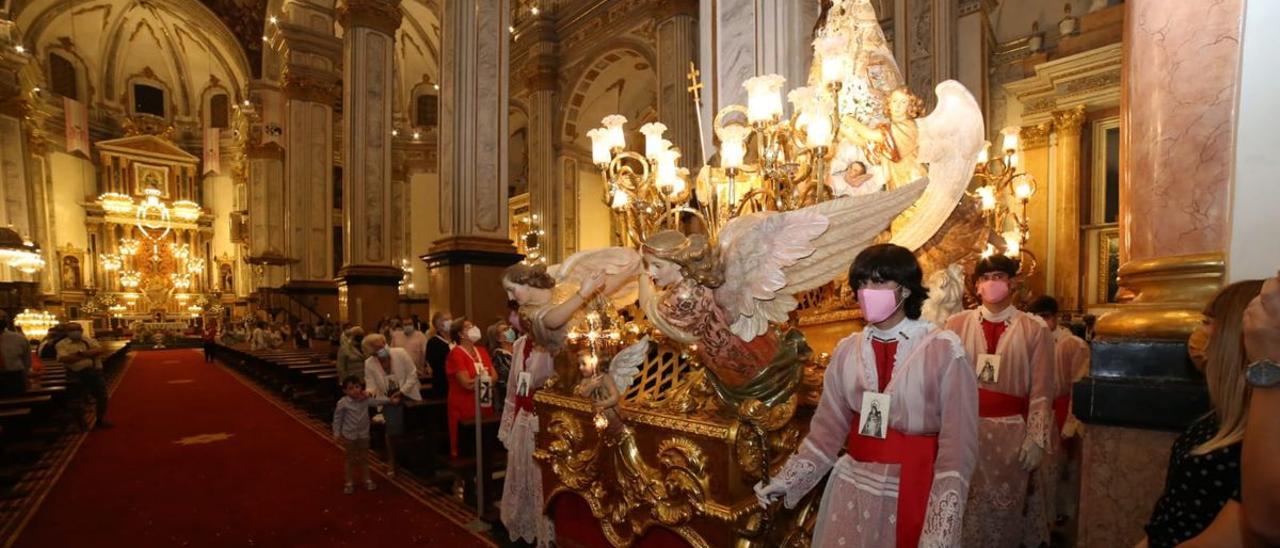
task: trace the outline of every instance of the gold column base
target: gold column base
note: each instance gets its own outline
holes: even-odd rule
[[[1155,258],[1128,262],[1120,268],[1118,274],[1121,298],[1125,299],[1117,310],[1101,316],[1096,325],[1097,337],[1105,339],[1119,338],[1185,340],[1201,320],[1203,308],[1223,283],[1225,271],[1224,255],[1218,252]]]

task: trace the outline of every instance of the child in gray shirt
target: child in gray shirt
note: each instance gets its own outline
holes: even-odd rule
[[[344,468],[345,480],[343,492],[348,495],[354,493],[353,469],[359,469],[363,476],[366,489],[371,490],[375,489],[376,485],[371,478],[367,457],[369,449],[370,425],[369,408],[390,403],[398,403],[401,395],[395,394],[390,398],[370,396],[365,390],[365,382],[363,377],[352,375],[344,379],[342,385],[345,396],[338,401],[334,414],[333,425],[334,439],[343,445],[346,455]]]

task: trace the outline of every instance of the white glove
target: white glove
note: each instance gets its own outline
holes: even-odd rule
[[[760,507],[766,509],[774,502],[786,494],[786,487],[780,479],[775,477],[767,485],[762,482],[758,482],[753,488],[758,500]]]
[[[1018,457],[1020,463],[1023,470],[1029,472],[1037,468],[1043,458],[1044,450],[1029,437],[1024,440],[1020,449]]]

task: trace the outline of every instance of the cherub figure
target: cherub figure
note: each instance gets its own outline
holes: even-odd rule
[[[927,176],[928,170],[920,163],[920,132],[915,120],[923,115],[923,101],[904,87],[900,87],[891,92],[887,106],[888,122],[876,127],[867,126],[853,116],[845,116],[841,129],[855,142],[863,145],[868,150],[868,157],[880,164],[888,175],[887,188],[892,189]]]

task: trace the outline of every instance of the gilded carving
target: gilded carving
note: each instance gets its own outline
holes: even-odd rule
[[[1061,134],[1078,137],[1085,119],[1085,109],[1084,105],[1079,105],[1071,109],[1063,111],[1058,111],[1053,113],[1053,123],[1055,131]]]
[[[1051,125],[1047,122],[1031,126],[1021,127],[1019,134],[1019,140],[1023,149],[1032,149],[1041,148],[1047,146],[1051,129]]]

